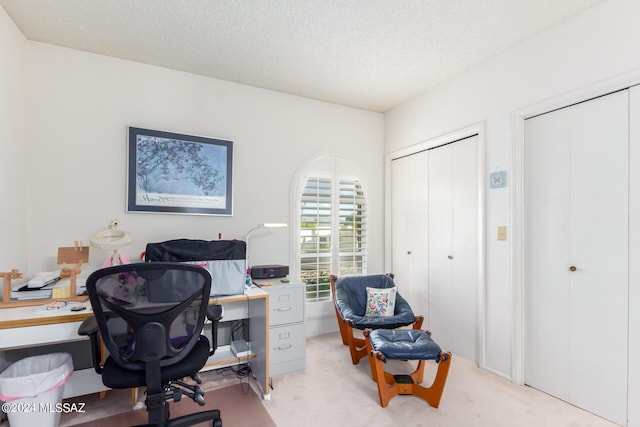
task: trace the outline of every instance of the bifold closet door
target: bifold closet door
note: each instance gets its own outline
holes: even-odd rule
[[[640,164],[640,85],[630,88],[630,148],[629,161],[631,166],[630,171],[629,229],[629,308],[629,367],[628,402],[640,402],[640,167],[635,167]],[[631,404],[628,408],[628,427],[640,427],[640,405]]]
[[[427,326],[432,332],[434,339],[443,348],[476,363],[478,359],[478,309],[478,225],[479,221],[478,210],[479,197],[478,176],[478,137],[474,136],[429,151],[429,243],[428,247],[429,291],[429,307],[427,321]]]
[[[525,380],[527,384],[622,425],[626,424],[627,406],[628,289],[629,159],[629,91],[622,91],[525,120]]]
[[[392,222],[391,226],[392,260],[393,271],[396,275],[396,283],[402,296],[409,301],[415,314],[426,315],[428,307],[428,266],[427,262],[428,236],[428,151],[418,153],[393,160],[391,164],[391,210]]]

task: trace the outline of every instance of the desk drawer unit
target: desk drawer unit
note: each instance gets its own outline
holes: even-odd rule
[[[305,367],[305,331],[303,322],[291,325],[279,326],[270,328],[269,338],[270,348],[270,376],[277,376],[292,372],[303,370]]]
[[[304,284],[300,283],[290,283],[262,288],[269,293],[269,360],[270,376],[277,376],[305,369],[305,351],[306,339],[304,323]]]
[[[276,286],[268,289],[269,295],[270,318],[269,321],[270,326],[274,326],[300,322],[304,322],[304,293],[302,288],[293,285],[289,286]]]

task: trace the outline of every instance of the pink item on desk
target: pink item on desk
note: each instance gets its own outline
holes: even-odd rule
[[[118,263],[117,264],[113,263],[114,259],[114,257],[107,257],[104,262],[101,268],[105,268],[114,265],[118,265],[127,264],[131,263],[130,259],[125,255],[123,254],[119,254],[118,253],[117,258]]]

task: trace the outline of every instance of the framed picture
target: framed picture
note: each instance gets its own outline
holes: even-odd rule
[[[504,188],[507,184],[507,180],[506,171],[497,171],[493,173],[492,172],[489,176],[490,180],[490,189]]]
[[[128,127],[128,157],[127,212],[143,212],[210,215],[232,215],[233,141],[153,130]]]

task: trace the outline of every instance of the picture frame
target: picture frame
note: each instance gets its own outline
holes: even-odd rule
[[[506,171],[497,171],[489,175],[489,179],[490,189],[495,189],[502,188],[506,187],[507,183],[507,180]]]
[[[232,216],[233,210],[233,141],[128,126],[128,133],[127,212]]]

